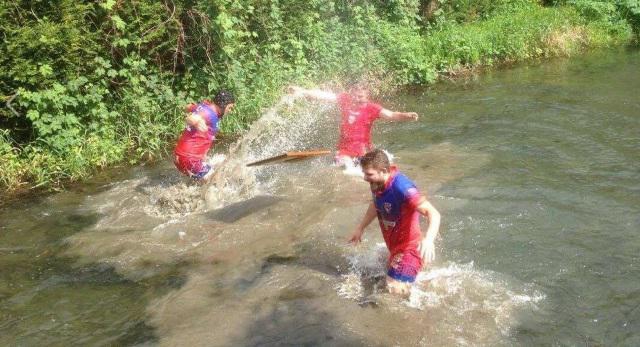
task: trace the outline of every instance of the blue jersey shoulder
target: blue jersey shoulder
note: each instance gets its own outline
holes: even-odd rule
[[[198,106],[197,111],[203,112],[206,117],[206,123],[207,121],[209,127],[209,131],[215,134],[218,130],[218,126],[219,118],[217,114],[213,108],[208,105],[204,103],[199,103]]]
[[[412,195],[416,192],[417,188],[416,186],[408,177],[401,173],[397,173],[393,183],[393,188],[400,193],[405,197]]]

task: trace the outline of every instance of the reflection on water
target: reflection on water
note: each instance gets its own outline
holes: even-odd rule
[[[361,245],[354,247],[345,242],[366,209],[369,198],[368,185],[357,177],[346,175],[330,165],[330,158],[247,169],[244,164],[292,149],[329,147],[335,140],[337,110],[283,99],[230,148],[219,176],[210,186],[196,185],[176,175],[170,165],[140,170],[86,192],[58,194],[0,212],[0,257],[3,279],[0,283],[0,342],[4,345],[76,344],[159,345],[376,345],[574,345],[578,344],[633,345],[640,343],[640,302],[638,298],[640,175],[638,101],[638,51],[595,56],[572,62],[555,62],[491,74],[463,86],[446,86],[423,95],[402,95],[392,107],[419,111],[421,122],[378,124],[374,133],[375,142],[392,151],[400,168],[426,193],[444,216],[435,264],[422,272],[408,301],[385,294],[384,269],[387,253],[375,222],[370,226]]]

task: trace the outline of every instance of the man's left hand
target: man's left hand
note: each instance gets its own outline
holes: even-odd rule
[[[419,243],[418,247],[418,251],[420,254],[424,263],[430,263],[434,261],[435,259],[435,247],[433,242],[426,239],[424,239]]]

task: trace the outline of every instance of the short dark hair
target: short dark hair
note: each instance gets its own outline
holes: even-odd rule
[[[235,99],[233,94],[229,91],[223,89],[218,92],[212,101],[219,107],[223,113],[227,105],[235,103]]]
[[[390,170],[390,163],[389,159],[387,155],[383,150],[379,149],[375,149],[368,152],[360,159],[360,164],[362,168],[369,168],[367,167],[373,168],[377,170],[383,170],[381,169]]]

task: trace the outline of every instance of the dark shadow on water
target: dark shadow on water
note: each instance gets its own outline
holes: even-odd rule
[[[99,221],[102,216],[98,213],[95,213],[71,213],[62,218],[54,215],[49,219],[53,220],[45,226],[41,226],[42,229],[49,229],[56,232],[54,233],[46,233],[52,237],[51,241],[64,237],[70,236],[78,232],[95,225]]]
[[[313,248],[313,242],[299,244],[292,252],[274,253],[266,256],[257,265],[259,269],[253,277],[240,280],[236,284],[234,290],[241,295],[263,282],[265,278],[285,269],[295,267],[302,268],[299,276],[290,277],[291,281],[283,282],[283,287],[278,289],[274,299],[266,300],[254,306],[255,318],[247,327],[242,337],[238,337],[231,345],[246,346],[377,346],[381,344],[350,333],[344,326],[344,322],[337,319],[325,302],[328,296],[335,295],[332,288],[334,282],[326,280],[324,276],[306,276],[307,273],[319,272],[338,279],[343,271],[338,270],[348,268],[345,260],[333,254],[310,253],[308,248]],[[386,305],[379,295],[360,302],[345,300],[344,304],[368,309]],[[369,287],[374,288],[384,281],[383,277],[370,279]]]
[[[260,265],[260,270],[250,277],[240,278],[235,284],[234,290],[240,293],[246,292],[246,291],[255,286],[258,281],[265,275],[270,273],[271,269],[275,266],[280,265],[293,265],[298,263],[300,259],[297,255],[293,254],[271,254],[262,260],[262,262]]]
[[[343,336],[335,332],[345,331],[341,327],[341,323],[335,321],[331,313],[327,311],[319,310],[315,306],[310,306],[305,298],[277,302],[264,316],[258,318],[249,326],[243,339],[232,344],[239,346],[357,346],[372,345],[353,336]],[[256,308],[257,312],[261,308]]]
[[[209,218],[227,223],[232,223],[252,214],[271,206],[283,200],[281,197],[265,195],[260,195],[250,199],[229,205],[219,209],[208,212],[206,214]]]
[[[336,319],[330,308],[325,308],[326,297],[330,291],[331,284],[324,279],[312,276],[297,276],[293,280],[288,282],[275,293],[275,299],[265,300],[254,307],[255,317],[247,327],[242,337],[238,337],[232,344],[240,346],[367,346],[376,345],[349,333],[344,327],[342,322]],[[263,275],[276,270],[280,267],[286,268],[294,264],[303,266],[302,258],[294,255],[277,255],[273,254],[264,259],[261,268],[261,274],[254,279],[253,284]]]
[[[313,252],[313,245],[309,243],[298,244],[292,252],[274,253],[262,259],[259,265],[259,271],[250,277],[246,277],[238,281],[235,285],[235,290],[241,293],[251,288],[264,276],[270,273],[274,267],[281,266],[297,266],[302,267],[334,277],[339,277],[341,273],[338,268],[347,268],[346,260],[339,257],[334,257],[329,255]]]
[[[141,346],[158,345],[159,340],[155,333],[155,328],[148,325],[143,321],[140,321],[133,326],[134,327],[129,328],[123,336],[114,342],[114,346]]]

